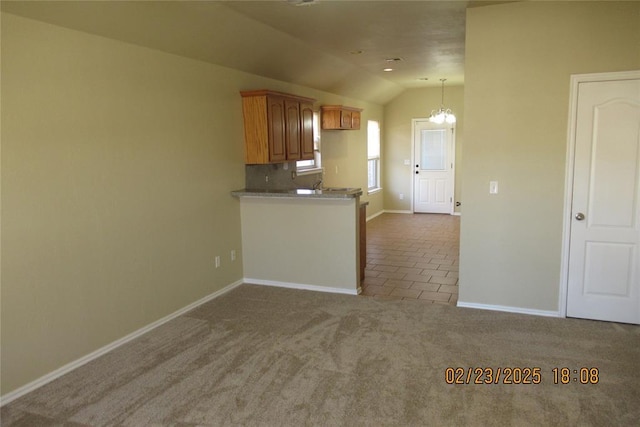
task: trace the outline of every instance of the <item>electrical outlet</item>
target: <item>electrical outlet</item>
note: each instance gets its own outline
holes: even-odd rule
[[[236,252],[235,250],[231,250],[231,255],[230,253],[231,261],[235,261],[236,259]]]
[[[335,174],[337,175],[339,173],[337,164],[335,167]]]
[[[399,199],[402,200],[404,199],[404,195],[403,193],[399,193]]]
[[[220,256],[215,256],[215,268],[219,268],[221,263]]]

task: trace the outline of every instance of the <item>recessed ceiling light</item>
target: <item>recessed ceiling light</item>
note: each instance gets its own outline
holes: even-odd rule
[[[393,68],[384,68],[383,71],[385,72],[389,72],[393,71]]]
[[[295,6],[306,6],[315,4],[319,1],[317,0],[286,0],[288,4]]]

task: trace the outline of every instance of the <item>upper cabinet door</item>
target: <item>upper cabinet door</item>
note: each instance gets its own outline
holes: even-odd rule
[[[285,99],[286,122],[285,127],[286,125],[286,160],[299,160],[301,157],[301,143],[300,139],[301,135],[300,108],[300,103],[296,100]]]
[[[343,109],[340,113],[340,127],[343,129],[351,129],[352,127],[352,111],[344,110]]]
[[[313,122],[313,105],[310,103],[300,103],[300,112],[301,134],[301,160],[312,160],[314,157],[314,145]]]
[[[361,114],[359,111],[353,111],[351,121],[351,129],[357,130],[360,129],[361,119],[360,120]]]
[[[284,98],[272,96],[268,96],[268,106],[267,110],[268,114],[269,134],[269,158],[270,162],[279,162],[287,160],[287,154],[285,108],[285,102]]]

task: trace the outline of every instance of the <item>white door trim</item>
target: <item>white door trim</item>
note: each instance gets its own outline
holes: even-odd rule
[[[415,127],[418,122],[429,122],[429,118],[413,118],[412,120],[410,145],[411,161],[410,169],[411,179],[411,213],[415,213],[415,187],[414,166],[416,161],[415,156]],[[452,137],[451,156],[452,167],[451,172],[451,194],[452,200],[450,204],[451,205],[449,215],[455,215],[455,184],[456,152],[456,127],[453,125],[454,132]]]
[[[566,157],[565,176],[565,192],[563,216],[563,225],[559,298],[559,311],[560,317],[566,317],[569,273],[569,258],[572,202],[573,190],[574,161],[576,137],[575,133],[577,120],[578,88],[580,83],[591,82],[598,82],[622,80],[636,79],[640,78],[640,70],[633,71],[571,75],[570,80],[570,91],[569,114]]]

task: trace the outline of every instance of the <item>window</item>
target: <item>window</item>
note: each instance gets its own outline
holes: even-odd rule
[[[368,134],[368,189],[369,193],[381,190],[380,183],[380,130],[378,122],[369,120],[367,129]]]
[[[318,173],[321,168],[320,138],[319,116],[319,112],[314,112],[313,119],[314,150],[314,160],[302,160],[296,162],[296,170],[298,174],[313,173]]]
[[[447,156],[446,152],[447,144],[447,140],[446,129],[437,129],[435,130],[421,130],[420,154],[422,170],[439,171],[444,171],[446,168],[445,163]]]

